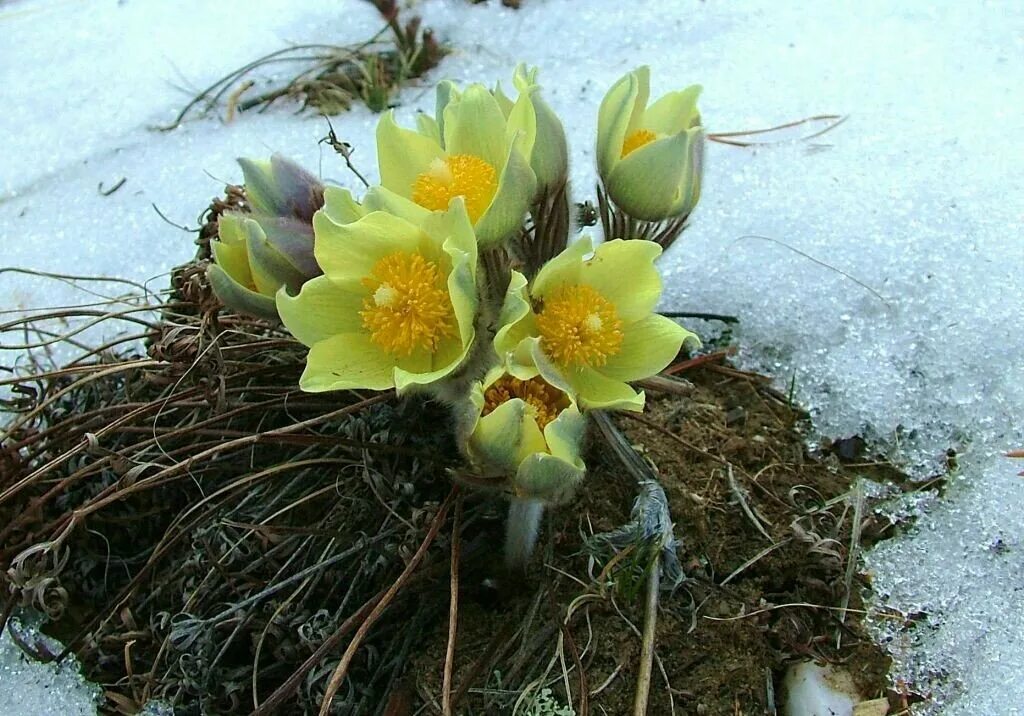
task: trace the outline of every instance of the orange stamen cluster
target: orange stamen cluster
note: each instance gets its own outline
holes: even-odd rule
[[[556,363],[562,366],[582,366],[599,367],[605,364],[608,358],[618,353],[623,340],[622,323],[613,304],[589,285],[569,285],[560,288],[544,298],[543,309],[535,316],[544,352]]]
[[[436,159],[429,169],[417,177],[412,186],[412,201],[430,210],[446,210],[452,197],[463,196],[470,220],[475,224],[490,205],[497,190],[497,177],[495,169],[488,162],[474,155],[458,154],[442,159]]]
[[[363,279],[363,284],[371,291],[364,301],[360,315],[372,341],[385,350],[397,356],[407,356],[417,349],[435,352],[442,338],[456,334],[454,312],[444,276],[437,264],[416,253],[395,252],[377,261],[368,277]]]
[[[547,383],[543,379],[536,377],[526,380],[521,380],[505,374],[488,387],[484,395],[485,404],[481,415],[486,415],[492,412],[500,405],[512,399],[519,398],[525,402],[537,423],[538,427],[542,430],[562,412],[570,404],[565,394]]]

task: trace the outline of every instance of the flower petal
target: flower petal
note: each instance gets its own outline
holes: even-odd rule
[[[420,225],[431,212],[418,204],[379,185],[370,188],[364,198],[363,205],[366,212],[381,211],[396,216],[416,225]]]
[[[228,213],[221,216],[218,222],[218,228],[219,240],[209,242],[215,262],[230,276],[236,281],[248,289],[255,289],[255,284],[252,277],[246,246],[247,231],[243,227],[244,215]]]
[[[699,202],[703,175],[705,140],[703,129],[699,127],[687,131],[687,135],[690,139],[688,162],[681,191],[678,199],[670,210],[670,215],[676,215],[689,214]]]
[[[505,363],[512,357],[512,353],[522,340],[536,332],[535,325],[527,291],[527,279],[522,273],[513,270],[498,320],[498,328],[494,340],[494,348],[501,361]]]
[[[305,369],[300,379],[300,389],[309,392],[320,392],[345,389],[385,390],[394,386],[394,361],[372,341],[365,332],[349,332],[337,334],[316,343],[310,348]]]
[[[504,165],[507,153],[507,144],[505,136],[505,118],[496,100],[483,85],[475,84],[470,86],[457,98],[451,99],[443,111],[444,150],[450,155],[467,154],[481,158],[496,169]]]
[[[573,393],[579,397],[577,401],[582,408],[589,410],[601,409],[606,410],[620,410],[642,412],[645,400],[644,393],[636,391],[625,382],[606,377],[593,368],[582,367],[570,371],[567,377]]]
[[[365,293],[343,289],[326,277],[322,276],[306,282],[297,296],[291,296],[284,289],[277,293],[277,310],[285,326],[294,337],[305,345],[311,346],[336,334],[355,332],[363,328],[360,314]]]
[[[560,414],[545,427],[544,434],[549,453],[583,470],[584,465],[581,455],[583,442],[587,426],[587,420],[573,404],[558,413]]]
[[[418,227],[405,220],[380,211],[375,211],[352,223],[342,225],[334,222],[325,213],[319,212],[314,216],[314,231],[316,239],[314,250],[317,261],[327,276],[333,281],[342,282],[357,280],[370,275],[377,262],[386,255],[398,251],[416,251],[421,243],[424,234]]]
[[[338,224],[345,224],[353,222],[366,215],[369,211],[356,201],[349,190],[339,187],[330,185],[325,188],[324,195],[325,203],[322,211],[333,221]]]
[[[686,339],[696,337],[673,320],[653,313],[642,320],[623,326],[623,341],[617,354],[609,357],[607,363],[598,369],[600,373],[609,378],[622,381],[636,381],[655,375],[665,368],[675,358]]]
[[[423,231],[441,244],[445,254],[449,257],[451,268],[447,281],[448,289],[463,345],[468,345],[475,336],[474,322],[478,304],[476,277],[477,263],[477,245],[473,229],[461,197],[456,197],[446,212],[436,212],[429,215],[423,221]]]
[[[313,255],[314,238],[312,223],[293,217],[253,216],[264,232],[266,243],[276,252],[305,280],[323,274]]]
[[[571,499],[577,487],[582,481],[585,473],[584,469],[552,455],[544,453],[536,453],[526,458],[520,465],[513,483],[513,488],[517,497],[538,500],[550,505],[564,504]]]
[[[533,298],[543,298],[559,287],[566,285],[575,285],[579,283],[585,257],[594,252],[592,239],[588,236],[583,236],[570,243],[566,249],[542,266],[535,277],[530,292]]]
[[[399,359],[394,371],[394,384],[399,393],[421,386],[427,386],[448,376],[463,362],[471,346],[472,334],[467,342],[463,343],[457,340],[444,341],[435,353],[414,355],[411,360],[405,358]]]
[[[439,126],[436,120],[432,117],[425,113],[421,112],[416,115],[416,121],[417,131],[422,135],[429,138],[440,146],[442,146],[442,138]]]
[[[697,106],[697,100],[702,90],[701,85],[691,85],[683,90],[668,93],[647,108],[642,119],[642,127],[660,135],[674,135],[680,132],[700,125],[700,116]]]
[[[478,241],[481,247],[493,246],[505,240],[520,229],[524,217],[536,192],[536,178],[522,149],[523,136],[520,132],[509,146],[507,156],[503,158],[503,162],[496,192],[489,206],[477,221],[475,228]]]
[[[382,185],[401,196],[411,198],[413,184],[419,175],[427,171],[434,160],[445,157],[444,150],[430,138],[417,132],[400,127],[395,121],[393,111],[387,111],[379,121],[376,134],[379,171]]]
[[[661,247],[652,241],[625,241],[617,239],[599,244],[592,257],[584,262],[579,273],[579,283],[593,287],[599,294],[614,305],[619,318],[626,322],[636,321],[648,315],[654,310],[662,291],[662,280],[653,262],[663,253]]]
[[[437,84],[435,94],[435,121],[438,127],[439,139],[439,145],[445,148],[445,121],[444,116],[446,108],[450,102],[458,100],[461,96],[461,92],[455,83],[448,80],[443,80]]]
[[[273,298],[258,293],[242,285],[230,276],[220,265],[210,264],[207,269],[207,276],[213,291],[224,305],[236,311],[271,320],[279,320]]]
[[[598,116],[596,155],[600,176],[606,180],[621,157],[623,144],[627,135],[631,115],[639,93],[639,83],[634,73],[630,72],[618,80],[607,92],[600,105]]]
[[[613,202],[634,218],[650,221],[659,221],[670,217],[670,211],[679,201],[688,164],[690,138],[688,130],[675,135],[658,139],[639,148],[620,160],[606,181],[608,193]]]

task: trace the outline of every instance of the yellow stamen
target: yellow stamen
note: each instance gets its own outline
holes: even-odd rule
[[[538,426],[542,430],[562,412],[570,404],[565,394],[547,383],[543,379],[536,377],[523,381],[507,374],[496,380],[484,393],[485,404],[481,415],[487,415],[495,410],[500,405],[514,398],[523,399]]]
[[[598,367],[604,365],[609,357],[619,353],[623,339],[622,324],[613,304],[588,285],[573,285],[560,288],[544,299],[544,306],[536,319],[542,347],[547,355],[558,364],[564,366],[584,365]]]
[[[475,223],[489,206],[497,190],[496,171],[489,163],[474,155],[458,154],[442,159],[436,159],[428,170],[417,177],[412,186],[412,198],[414,202],[430,210],[446,210],[451,199],[457,196],[464,197],[467,211],[471,222]]]
[[[632,152],[653,141],[657,138],[655,133],[646,129],[639,129],[627,136],[623,143],[621,157],[625,157]]]
[[[363,279],[363,283],[370,291],[363,303],[363,309],[360,313],[364,326],[370,333],[371,340],[389,353],[408,356],[416,349],[425,349],[430,352],[436,351],[442,338],[456,334],[453,308],[445,278],[437,264],[416,253],[395,252],[377,261],[368,277]]]

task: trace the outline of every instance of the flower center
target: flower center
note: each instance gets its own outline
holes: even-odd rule
[[[588,285],[573,285],[560,288],[544,300],[543,308],[536,318],[542,347],[549,357],[558,364],[564,366],[586,365],[596,367],[604,365],[609,357],[619,353],[623,339],[622,324],[613,304]]]
[[[497,407],[514,398],[522,399],[526,404],[529,411],[536,421],[539,428],[543,431],[546,426],[557,417],[560,412],[569,406],[569,400],[562,392],[547,383],[543,379],[536,377],[524,381],[509,375],[504,375],[494,382],[484,393],[485,402],[482,415],[486,415],[494,411]]]
[[[646,129],[639,129],[627,136],[623,143],[621,157],[625,157],[632,152],[653,141],[657,138],[655,133]]]
[[[457,196],[464,197],[469,219],[475,224],[491,203],[497,189],[496,172],[490,164],[477,156],[464,154],[456,154],[443,159],[435,159],[428,170],[417,177],[412,186],[412,198],[414,202],[430,210],[446,210],[451,199]]]
[[[381,258],[374,266],[369,277],[363,279],[363,284],[371,291],[364,301],[360,315],[372,341],[389,353],[409,356],[416,348],[435,352],[442,338],[456,334],[453,308],[444,277],[437,264],[416,253],[396,252]]]

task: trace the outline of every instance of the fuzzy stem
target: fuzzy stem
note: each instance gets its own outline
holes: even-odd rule
[[[543,505],[540,501],[512,498],[510,502],[506,531],[505,556],[506,567],[510,570],[522,570],[531,556],[536,543],[541,519],[543,512]]]

